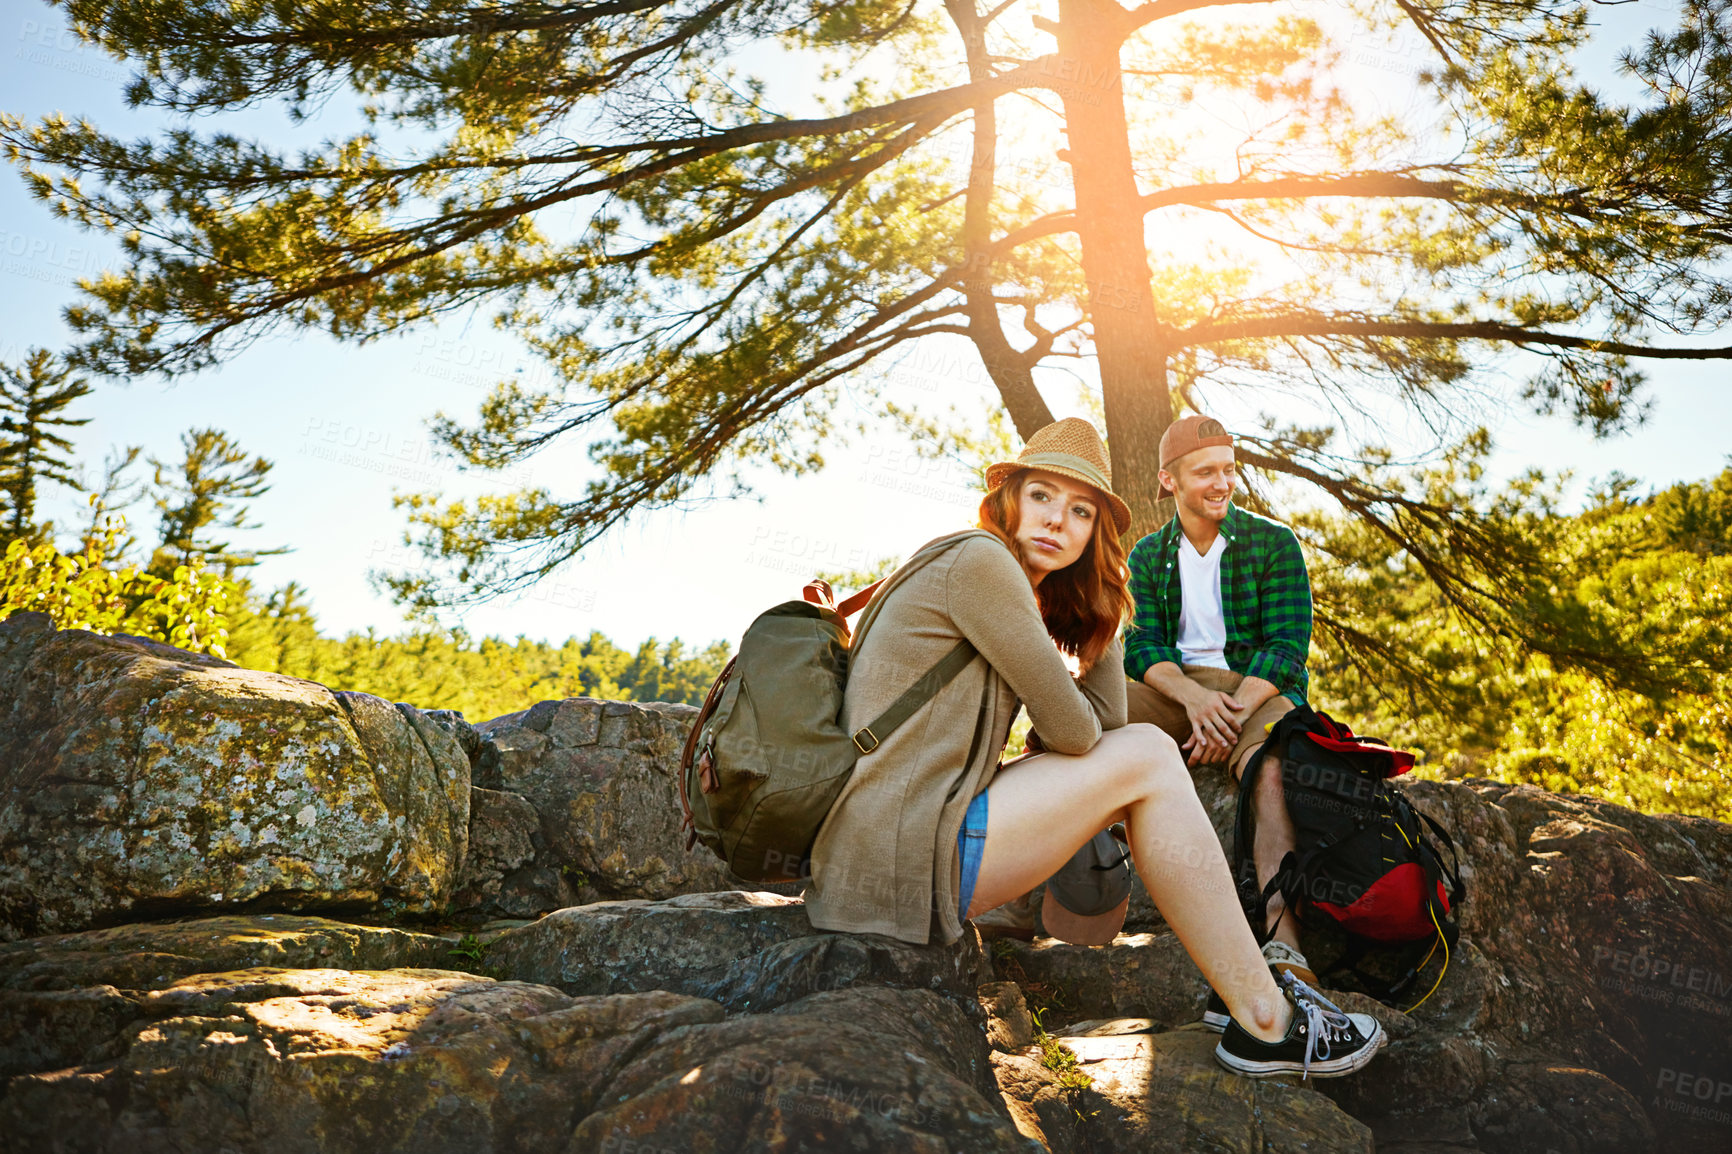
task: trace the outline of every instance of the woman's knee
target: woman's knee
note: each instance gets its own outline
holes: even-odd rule
[[[1174,739],[1162,729],[1152,724],[1139,723],[1124,726],[1134,747],[1134,756],[1138,765],[1165,774],[1174,772],[1187,776],[1183,756]]]
[[[1130,723],[1102,735],[1120,747],[1124,755],[1131,757],[1151,758],[1177,752],[1177,746],[1171,737],[1158,727],[1149,723]]]
[[[1116,766],[1139,794],[1172,787],[1182,782],[1188,789],[1191,783],[1183,759],[1174,740],[1158,727],[1145,723],[1133,723],[1112,732]]]

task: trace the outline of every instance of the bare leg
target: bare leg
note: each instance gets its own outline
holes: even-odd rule
[[[1136,867],[1161,913],[1241,1026],[1263,1041],[1276,1041],[1285,1033],[1292,1012],[1274,981],[1240,909],[1226,860],[1174,741],[1153,726],[1133,724],[1107,733],[1091,752],[1078,756],[1044,753],[1002,769],[990,785],[987,834],[970,914],[985,910],[1032,889],[1054,873],[1091,836],[1115,821],[1125,822]]]
[[[1275,875],[1285,855],[1296,849],[1296,833],[1285,801],[1280,760],[1270,755],[1264,759],[1252,797],[1253,855],[1259,887],[1264,887]],[[1273,930],[1273,937],[1299,951],[1299,928],[1296,918],[1283,918],[1284,899],[1277,893],[1269,900],[1265,928]],[[1243,765],[1234,777],[1242,776]]]

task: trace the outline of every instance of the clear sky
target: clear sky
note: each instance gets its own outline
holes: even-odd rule
[[[172,384],[101,382],[81,413],[94,419],[75,438],[93,473],[111,445],[143,445],[147,455],[177,460],[179,434],[190,427],[215,426],[274,462],[271,491],[252,506],[262,528],[235,540],[247,548],[294,547],[257,567],[256,582],[267,589],[294,580],[308,588],[323,632],[403,629],[401,612],[367,584],[368,568],[412,563],[400,542],[405,521],[391,505],[393,491],[475,492],[531,480],[565,496],[580,491],[591,466],[577,448],[557,447],[517,476],[476,480],[434,455],[425,422],[438,409],[467,419],[497,378],[543,371],[480,312],[366,347],[342,346],[320,335],[288,334],[259,343],[221,369]],[[471,633],[561,639],[599,629],[624,645],[652,636],[736,640],[756,611],[797,591],[814,569],[858,568],[972,521],[975,500],[961,471],[916,459],[893,437],[835,445],[824,472],[805,478],[759,475],[759,497],[643,515],[526,597],[470,610],[461,619]],[[1656,486],[1710,475],[1725,464],[1732,364],[1659,362],[1651,367],[1654,413],[1646,427],[1601,443],[1563,422],[1513,410],[1490,416],[1498,447],[1494,467],[1506,476],[1533,464],[1591,479],[1618,470]],[[68,337],[59,312],[76,297],[74,281],[109,264],[114,247],[53,218],[9,168],[0,172],[0,358],[15,362],[32,345],[60,349]],[[126,70],[64,32],[59,12],[33,0],[0,0],[6,64],[0,70],[0,111],[34,117],[57,111],[86,116],[112,131],[142,136],[157,119],[127,110],[119,96]],[[988,394],[977,358],[959,344],[934,343],[890,373],[890,398],[939,412],[953,403],[966,413],[981,411]],[[1647,3],[1606,13],[1618,35],[1643,28],[1665,12]],[[1405,53],[1372,50],[1365,66],[1400,71],[1418,63]],[[51,494],[45,510],[65,524],[77,511],[70,496]],[[142,506],[133,515],[142,538],[155,531],[155,512]],[[844,394],[843,405],[866,405],[864,396]],[[339,126],[314,124],[317,135],[337,134]]]

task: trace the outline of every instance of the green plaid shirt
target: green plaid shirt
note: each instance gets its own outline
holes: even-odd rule
[[[1303,555],[1294,533],[1286,526],[1231,504],[1220,531],[1226,542],[1220,569],[1221,596],[1226,628],[1225,660],[1233,671],[1270,681],[1283,694],[1304,705],[1308,688],[1307,658],[1312,625],[1312,599]],[[1125,634],[1124,661],[1127,676],[1140,682],[1148,669],[1163,661],[1183,664],[1177,641],[1182,603],[1178,565],[1181,524],[1177,516],[1140,540],[1129,555],[1130,588],[1135,601],[1134,617]]]

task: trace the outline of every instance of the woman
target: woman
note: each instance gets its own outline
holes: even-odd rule
[[[965,637],[980,655],[914,715],[863,757],[818,834],[806,902],[810,920],[819,929],[887,934],[914,943],[959,938],[964,920],[1038,886],[1099,830],[1122,821],[1137,868],[1155,902],[1232,1015],[1216,1055],[1228,1067],[1254,1077],[1294,1072],[1333,1077],[1362,1067],[1384,1040],[1370,1016],[1343,1014],[1300,982],[1274,979],[1241,912],[1225,859],[1174,741],[1151,725],[1127,725],[1119,627],[1129,607],[1125,554],[1118,537],[1129,528],[1129,508],[1112,490],[1106,449],[1090,423],[1073,417],[1036,432],[1016,461],[990,467],[978,528],[942,538],[920,549],[879,591],[858,622],[841,724],[849,732],[876,716]],[[1027,709],[1046,751],[1001,768],[998,762],[1019,705]],[[1062,655],[1073,656],[1081,672],[1073,679]]]

